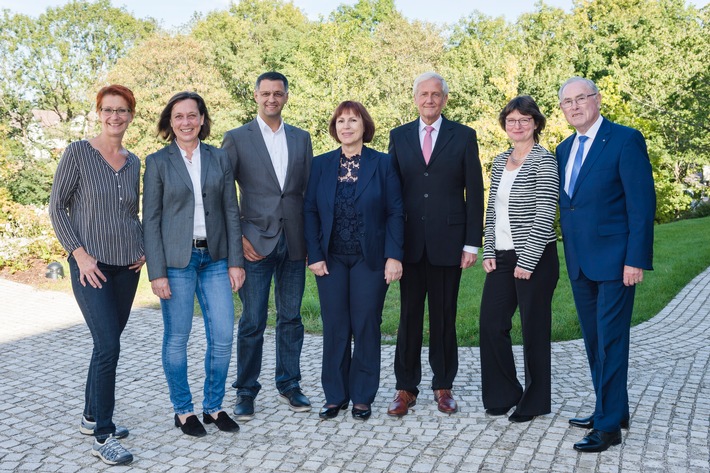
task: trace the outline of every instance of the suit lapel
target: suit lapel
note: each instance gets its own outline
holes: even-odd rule
[[[356,187],[355,198],[358,198],[362,193],[369,182],[372,178],[377,168],[377,161],[373,152],[368,148],[363,146],[363,149],[360,161],[360,167]]]
[[[326,163],[322,179],[321,179],[320,183],[330,209],[334,209],[334,205],[336,194],[336,188],[338,180],[339,165],[340,163],[341,148],[339,148],[326,155]]]
[[[575,190],[579,189],[590,170],[601,156],[602,152],[608,141],[611,130],[611,126],[607,120],[604,119],[595,137],[591,147],[589,150],[580,170],[575,186]]]
[[[192,181],[185,165],[183,161],[183,157],[177,144],[174,140],[168,147],[168,157],[169,161],[176,171],[182,180],[189,189],[194,192]]]
[[[411,154],[413,156],[419,161],[423,164],[426,165],[421,147],[419,136],[419,117],[405,126],[409,127],[405,130],[405,134],[407,141],[413,150]]]
[[[269,174],[272,178],[276,186],[280,189],[280,185],[274,169],[273,164],[260,129],[258,121],[255,118],[249,125],[250,139],[258,160],[261,161],[263,166],[269,170]],[[289,162],[291,161],[290,156],[289,157]],[[290,146],[289,148],[289,153],[290,155]]]
[[[211,153],[208,148],[204,143],[200,142],[201,177],[200,180],[202,189],[204,189],[207,177],[208,169],[212,162],[212,158]]]
[[[574,134],[566,139],[557,147],[556,152],[560,177],[560,187],[561,191],[560,195],[565,194],[564,190],[566,186],[566,169],[567,163],[569,159],[569,155],[571,150],[571,146],[577,134]]]
[[[297,139],[295,130],[291,126],[284,123],[284,128],[286,136],[287,144],[288,159],[287,166],[287,170],[284,182],[284,190],[289,183],[289,179],[293,172],[293,169],[297,160],[296,158],[297,146]]]
[[[441,151],[448,143],[453,137],[453,123],[442,116],[442,123],[431,155],[430,160],[428,165],[431,166],[434,161],[441,153]]]

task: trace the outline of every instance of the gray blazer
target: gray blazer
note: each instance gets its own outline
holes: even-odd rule
[[[256,118],[249,123],[225,133],[222,145],[228,156],[240,191],[239,201],[242,232],[259,254],[265,256],[272,252],[284,230],[290,260],[301,260],[306,258],[306,250],[304,234],[303,203],[313,156],[311,139],[308,132],[284,123],[288,150],[288,163],[284,189],[281,189]]]
[[[143,222],[146,258],[149,280],[167,276],[167,267],[185,268],[190,261],[192,249],[194,206],[194,192],[191,180],[177,144],[174,142],[146,158],[143,195]],[[208,249],[213,260],[228,258],[228,267],[244,267],[239,216],[235,185],[229,161],[225,153],[219,149],[201,142],[200,146],[202,198],[204,203]]]

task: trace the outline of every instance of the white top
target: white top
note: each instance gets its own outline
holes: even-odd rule
[[[194,208],[193,229],[193,239],[206,239],[206,226],[203,201],[202,197],[201,180],[201,161],[200,146],[198,142],[198,146],[193,150],[191,159],[187,159],[187,152],[178,146],[184,162],[191,179],[193,187],[194,199],[195,204]]]
[[[258,114],[257,121],[261,132],[280,186],[283,191],[288,165],[288,149],[283,119],[278,129],[274,132]]]
[[[515,249],[511,230],[509,214],[509,208],[510,196],[514,181],[521,167],[511,171],[504,168],[497,191],[495,201],[495,212],[496,216],[495,225],[495,250],[511,250]]]
[[[595,122],[586,133],[582,134],[578,133],[573,143],[565,170],[565,192],[569,194],[569,183],[576,154],[579,147],[579,136],[583,135],[588,138],[585,143],[583,152],[582,163],[583,164],[586,158],[603,120],[601,114]]]

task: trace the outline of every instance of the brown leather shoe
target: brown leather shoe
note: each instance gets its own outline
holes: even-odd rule
[[[416,395],[410,392],[403,390],[397,390],[395,397],[388,409],[387,413],[389,416],[400,417],[406,415],[410,407],[413,407],[416,403]]]
[[[445,389],[439,390],[434,390],[434,397],[438,405],[438,410],[443,413],[452,414],[457,412],[458,408],[457,404],[452,395],[451,390]]]

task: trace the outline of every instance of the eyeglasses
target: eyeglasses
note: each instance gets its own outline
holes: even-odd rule
[[[523,127],[527,126],[534,120],[531,118],[522,118],[520,119],[506,119],[505,122],[506,126],[511,127],[515,127],[516,123]]]
[[[590,97],[597,95],[597,93],[588,94],[579,96],[574,99],[567,99],[563,100],[560,104],[563,109],[568,109],[572,107],[575,103],[579,106],[585,105]]]
[[[102,115],[103,116],[107,118],[112,116],[115,112],[119,117],[124,117],[128,116],[131,112],[131,110],[130,109],[122,108],[114,109],[106,107],[107,108],[101,108],[100,111]]]

